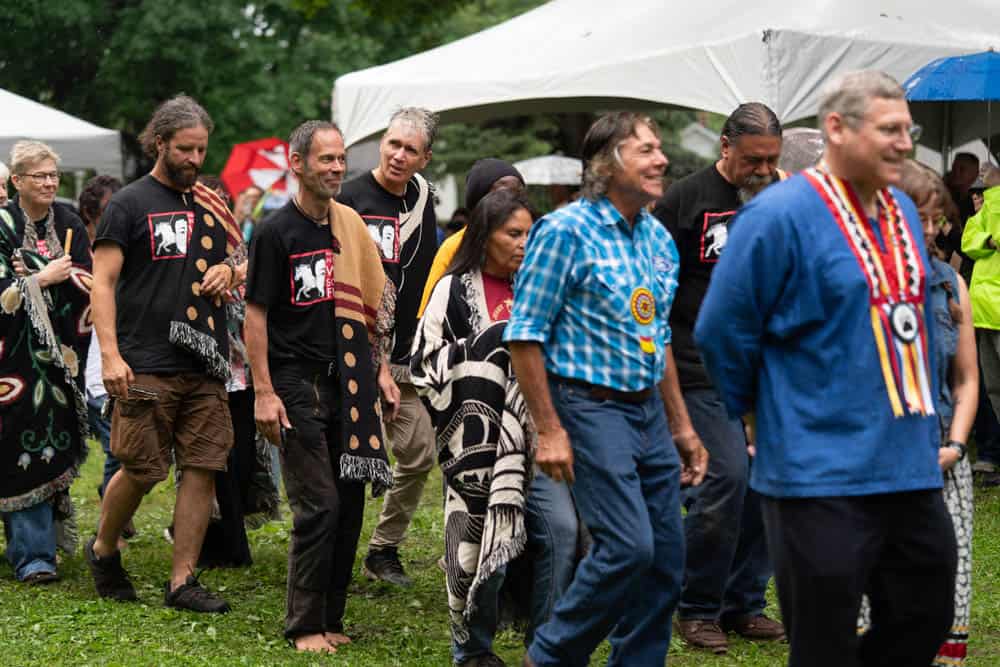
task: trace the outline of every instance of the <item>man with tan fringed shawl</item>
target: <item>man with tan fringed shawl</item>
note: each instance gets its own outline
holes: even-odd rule
[[[285,637],[298,650],[330,653],[351,640],[344,634],[343,613],[363,516],[365,482],[371,482],[376,496],[393,484],[385,450],[379,396],[380,388],[392,419],[400,401],[387,367],[396,292],[382,270],[379,252],[357,212],[334,201],[346,168],[343,136],[334,124],[322,121],[306,121],[290,137],[290,164],[302,186],[290,202],[257,225],[251,240],[247,292],[246,340],[256,395],[255,416],[259,430],[282,451],[282,470],[294,520],[289,554]]]

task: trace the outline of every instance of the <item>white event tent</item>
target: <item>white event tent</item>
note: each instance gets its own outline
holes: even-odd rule
[[[67,171],[93,169],[100,173],[122,178],[121,138],[118,131],[103,128],[21,96],[0,89],[0,161],[7,163],[11,149],[15,142],[22,139],[36,139],[48,144],[61,156],[60,170]]]
[[[339,76],[333,91],[333,113],[349,146],[383,129],[393,110],[412,104],[440,112],[444,121],[473,121],[491,117],[549,111],[574,111],[671,105],[729,114],[742,101],[763,101],[773,108],[784,123],[815,115],[820,88],[836,72],[878,67],[901,80],[934,58],[1000,47],[1000,3],[996,0],[951,0],[944,2],[905,0],[813,0],[807,3],[784,0],[707,0],[687,3],[676,0],[554,0],[514,19],[449,44],[388,64]]]

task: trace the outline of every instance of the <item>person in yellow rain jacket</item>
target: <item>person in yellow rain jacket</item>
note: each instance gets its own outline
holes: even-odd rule
[[[983,205],[977,213],[967,220],[961,243],[962,251],[975,262],[969,289],[979,357],[987,393],[994,411],[1000,419],[1000,251],[1000,169],[991,166],[984,175]]]

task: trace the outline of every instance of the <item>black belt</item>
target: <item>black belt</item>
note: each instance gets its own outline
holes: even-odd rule
[[[591,397],[597,400],[608,400],[636,404],[641,404],[647,401],[652,394],[652,387],[635,391],[622,391],[599,385],[595,385],[578,379],[559,376],[552,376],[553,382],[579,387],[588,391]]]

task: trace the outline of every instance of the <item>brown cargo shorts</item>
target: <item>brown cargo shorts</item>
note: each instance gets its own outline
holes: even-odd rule
[[[111,423],[111,451],[129,474],[139,482],[155,483],[166,480],[172,461],[181,469],[190,468],[217,471],[226,471],[228,454],[233,444],[233,432],[225,384],[217,379],[200,373],[183,373],[174,375],[136,374],[134,386],[143,391],[141,396],[115,400]],[[150,391],[155,397],[147,396]]]

